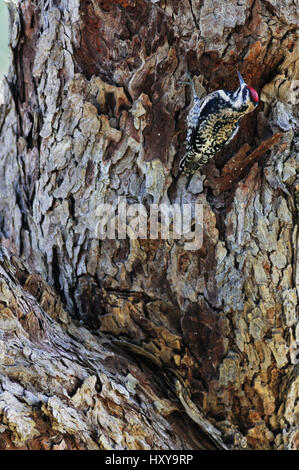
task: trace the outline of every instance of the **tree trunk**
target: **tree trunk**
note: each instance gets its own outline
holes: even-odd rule
[[[4,88],[5,103],[1,106],[0,229],[3,237],[0,255],[1,287],[0,333],[0,448],[57,449],[299,449],[298,302],[298,138],[295,134],[299,69],[296,4],[290,0],[231,0],[224,2],[201,0],[85,0],[59,1],[26,0],[10,2],[12,63]],[[185,176],[176,177],[186,135],[186,118],[192,97],[189,88],[182,83],[190,72],[199,94],[222,88],[236,90],[238,69],[248,84],[260,92],[261,102],[256,111],[244,118],[238,136],[190,181],[189,187]],[[196,250],[187,248],[186,238],[132,237],[104,238],[99,231],[103,203],[117,209],[121,200],[129,207],[139,203],[148,213],[154,204],[175,207],[200,205],[203,209],[203,243]]]

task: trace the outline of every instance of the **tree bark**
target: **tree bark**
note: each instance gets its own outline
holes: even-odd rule
[[[231,0],[224,2],[201,0],[109,0],[40,1],[27,0],[10,2],[12,63],[4,88],[4,102],[1,107],[0,226],[3,241],[0,253],[1,289],[0,328],[0,448],[58,449],[295,449],[299,447],[298,304],[298,144],[297,125],[299,65],[296,1]],[[248,84],[258,91],[262,100],[256,111],[244,118],[238,136],[186,185],[186,176],[176,177],[186,135],[186,118],[191,100],[190,89],[181,83],[190,71],[199,94],[222,88],[236,90],[238,69]],[[129,205],[139,203],[148,210],[151,204],[203,205],[203,246],[195,251],[186,249],[182,239],[99,239],[99,206],[104,203],[116,206],[121,196]]]

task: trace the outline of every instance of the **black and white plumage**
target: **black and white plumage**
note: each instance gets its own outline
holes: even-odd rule
[[[215,91],[200,100],[196,94],[193,82],[191,84],[193,89],[194,101],[188,115],[188,127],[186,141],[187,141],[186,152],[180,163],[180,173],[192,174],[205,164],[226,144],[231,141],[238,131],[241,118],[246,114],[254,110],[258,104],[259,98],[256,91],[245,83],[240,73],[238,72],[240,86],[237,91],[233,92],[224,90]]]

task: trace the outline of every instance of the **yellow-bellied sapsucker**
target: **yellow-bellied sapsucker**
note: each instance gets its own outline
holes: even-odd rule
[[[240,86],[237,91],[233,92],[224,90],[219,90],[211,93],[200,100],[196,94],[193,82],[191,82],[193,90],[194,101],[188,115],[187,143],[186,152],[180,163],[180,173],[192,174],[211,159],[224,145],[231,141],[238,131],[241,118],[246,114],[254,110],[259,101],[258,93],[252,88],[247,85],[238,71]]]

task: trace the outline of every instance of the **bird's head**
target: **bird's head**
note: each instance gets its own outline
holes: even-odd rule
[[[239,71],[237,71],[240,84],[240,86],[236,92],[235,91],[236,99],[236,106],[239,108],[245,108],[247,113],[253,111],[258,104],[259,102],[259,98],[258,94],[255,89],[254,89],[246,84],[244,80]]]

